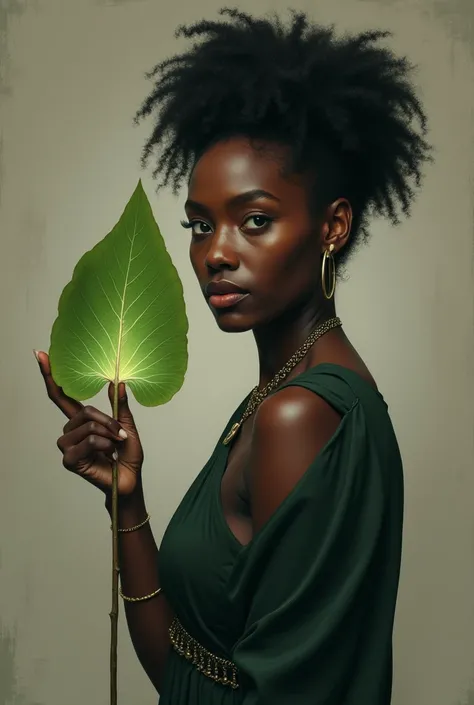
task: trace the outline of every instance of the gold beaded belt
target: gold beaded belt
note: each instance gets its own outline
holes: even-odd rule
[[[171,643],[176,652],[192,663],[202,674],[219,683],[237,689],[239,685],[237,680],[238,676],[238,671],[236,665],[232,662],[217,656],[206,649],[189,634],[184,628],[177,617],[175,617],[169,629]]]

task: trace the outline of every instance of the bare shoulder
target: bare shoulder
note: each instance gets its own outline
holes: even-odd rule
[[[249,479],[253,526],[256,532],[266,522],[299,481],[315,458],[335,433],[341,421],[341,416],[330,404],[313,392],[301,387],[291,386],[285,388],[263,401],[258,410],[254,421],[249,473]]]
[[[339,423],[340,415],[332,406],[321,397],[306,388],[295,386],[289,386],[264,400],[257,411],[254,426],[254,435],[257,441],[264,439],[276,431],[285,435],[286,439],[291,441],[295,434],[300,438],[310,432],[308,440],[314,439],[315,432],[324,432],[325,426],[332,434],[334,425]]]

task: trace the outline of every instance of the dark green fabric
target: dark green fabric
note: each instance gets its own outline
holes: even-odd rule
[[[234,661],[239,667],[241,686],[236,692],[201,675],[186,659],[171,651],[167,664],[160,705],[389,705],[391,697],[392,665],[392,632],[400,563],[403,508],[403,479],[401,458],[386,405],[381,395],[358,375],[337,365],[323,364],[309,370],[287,384],[305,387],[326,400],[342,415],[340,427],[281,506],[246,548],[240,545],[227,526],[220,503],[220,483],[226,466],[228,450],[220,441],[246,405],[244,401],[229,422],[211,458],[189,490],[166,530],[161,549],[160,575],[164,593],[187,631],[211,652]]]

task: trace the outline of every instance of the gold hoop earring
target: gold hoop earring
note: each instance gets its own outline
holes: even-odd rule
[[[322,284],[323,293],[326,299],[329,300],[334,296],[336,285],[336,270],[334,257],[332,253],[335,248],[334,244],[331,244],[328,250],[325,250],[323,257],[322,264],[321,284]],[[331,286],[329,293],[326,284],[326,266],[328,261],[330,262],[330,266]]]

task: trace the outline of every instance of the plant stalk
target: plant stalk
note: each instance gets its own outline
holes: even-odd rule
[[[110,705],[117,705],[117,667],[118,659],[117,655],[118,633],[119,593],[119,567],[118,544],[118,460],[114,460],[112,471],[112,583],[112,606],[110,614],[111,626],[110,659]],[[119,385],[117,379],[114,384],[113,407],[113,418],[118,420],[118,393]]]

